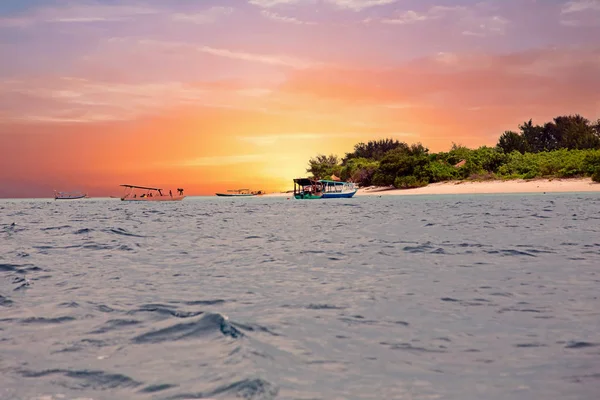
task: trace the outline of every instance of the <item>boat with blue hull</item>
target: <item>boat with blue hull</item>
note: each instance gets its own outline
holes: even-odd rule
[[[344,198],[350,198],[354,196],[358,190],[354,183],[330,180],[317,180],[306,178],[298,178],[294,180],[294,199],[321,199]]]
[[[327,180],[322,180],[318,181],[322,184],[323,189],[323,193],[322,198],[350,198],[354,196],[358,190],[354,183],[348,182],[337,181]]]

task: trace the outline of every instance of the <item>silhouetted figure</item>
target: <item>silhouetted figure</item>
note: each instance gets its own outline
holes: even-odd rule
[[[170,197],[172,197],[172,192],[170,189],[169,192]]]
[[[177,190],[180,196],[183,196],[184,189],[180,188],[177,189]]]

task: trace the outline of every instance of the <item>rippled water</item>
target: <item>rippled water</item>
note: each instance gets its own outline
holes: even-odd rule
[[[196,398],[297,399],[596,399],[600,390],[600,195],[548,195],[375,197],[324,201],[295,201],[282,198],[221,199],[217,198],[189,198],[180,203],[131,204],[105,199],[63,202],[41,201],[0,201],[0,399],[185,399]]]

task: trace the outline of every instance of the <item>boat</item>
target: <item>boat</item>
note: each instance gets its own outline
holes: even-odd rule
[[[320,181],[307,178],[297,178],[293,180],[294,182],[294,195],[295,199],[321,199],[323,196],[323,186]]]
[[[248,189],[236,189],[234,190],[229,190],[228,189],[226,193],[216,193],[216,196],[223,197],[248,197],[262,195],[261,191],[256,192],[252,192]]]
[[[183,189],[177,189],[177,195],[173,195],[170,189],[168,194],[163,193],[163,189],[159,188],[148,187],[133,185],[119,185],[126,188],[124,194],[121,198],[122,201],[149,201],[153,202],[162,201],[180,201],[187,197],[183,195]],[[137,189],[143,191],[143,193],[138,193]]]
[[[354,196],[358,189],[354,184],[355,183],[331,180],[317,180],[306,178],[298,178],[294,180],[294,197],[297,199],[317,199],[340,198],[350,198]]]
[[[350,182],[337,181],[331,180],[319,180],[323,187],[323,193],[322,198],[350,198],[354,196],[358,190],[354,183]]]
[[[77,199],[88,198],[87,193],[79,192],[80,191],[74,192],[64,192],[54,190],[54,196],[55,200],[73,200]]]

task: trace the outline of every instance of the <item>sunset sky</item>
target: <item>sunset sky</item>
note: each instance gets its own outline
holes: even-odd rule
[[[87,190],[91,196],[119,195],[122,183],[186,189],[186,194],[212,194],[216,191],[240,187],[272,191],[292,188],[292,178],[304,175],[308,159],[320,153],[345,154],[358,142],[387,137],[426,145],[432,151],[447,150],[454,141],[468,146],[494,145],[502,132],[532,118],[540,124],[557,115],[579,113],[590,119],[600,118],[600,0],[490,0],[486,1],[412,0],[96,0],[0,0],[0,197],[51,197],[53,190]]]

